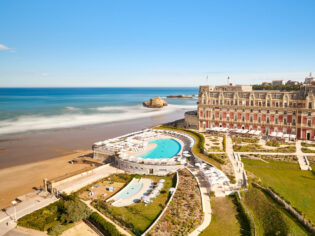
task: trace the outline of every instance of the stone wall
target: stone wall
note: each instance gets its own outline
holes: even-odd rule
[[[196,111],[190,111],[185,113],[185,127],[188,128],[198,129],[199,128],[198,125],[199,123],[197,113]]]

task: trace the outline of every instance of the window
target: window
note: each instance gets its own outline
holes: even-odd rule
[[[292,119],[292,125],[296,125],[296,120],[294,119]]]
[[[269,109],[268,111],[267,109],[267,113],[270,113]]]
[[[254,117],[250,116],[250,122],[253,122],[253,118]]]
[[[234,117],[234,121],[237,121],[237,115],[235,113]]]
[[[245,121],[245,117],[243,115],[242,117],[242,121]]]
[[[251,114],[253,111],[253,109],[250,109]]]
[[[222,120],[222,114],[220,112],[220,120]]]
[[[258,112],[261,113],[261,110],[259,108]]]
[[[307,122],[308,126],[311,127],[311,121],[310,118]]]
[[[293,111],[293,115],[296,115],[296,111]]]
[[[279,105],[278,101],[277,103],[276,101],[276,107],[280,106]]]
[[[286,109],[284,112],[285,116],[287,113]]]
[[[261,121],[261,116],[259,116],[258,119],[258,123],[262,122]]]
[[[278,124],[278,117],[276,117],[275,120],[275,124]]]
[[[212,101],[213,105],[215,105],[215,100]]]
[[[267,101],[267,106],[270,107],[270,101]]]
[[[245,109],[242,109],[242,112],[245,112]]]
[[[312,106],[312,102],[309,102],[308,104],[308,108],[310,108],[311,110]]]
[[[223,103],[222,99],[221,101],[220,99],[220,105],[224,104]]]
[[[270,121],[268,116],[267,119],[267,123],[271,122]]]
[[[261,102],[259,100],[258,105],[261,106]]]
[[[297,107],[297,103],[295,101],[293,104],[294,109],[295,108]]]
[[[287,107],[287,101],[285,101],[284,104],[285,107]]]
[[[251,100],[251,106],[254,106],[254,102],[255,101]]]
[[[275,113],[278,114],[278,110],[276,110]]]
[[[284,123],[285,126],[287,123],[287,119],[285,117],[283,121]]]
[[[308,116],[311,116],[311,112],[308,112]]]
[[[237,105],[237,99],[235,99],[235,105]]]

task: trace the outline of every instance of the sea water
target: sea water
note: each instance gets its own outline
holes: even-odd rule
[[[179,111],[196,109],[197,98],[187,99],[166,99],[167,95],[181,94],[190,95],[198,93],[198,88],[0,88],[0,135],[14,133],[37,130],[72,127],[93,124],[148,117],[156,115]],[[161,96],[170,104],[162,109],[150,109],[142,106],[142,102],[156,96]]]

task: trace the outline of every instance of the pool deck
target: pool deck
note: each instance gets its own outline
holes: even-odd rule
[[[138,201],[140,201],[145,192],[147,192],[152,184],[153,181],[150,179],[145,178],[137,179],[135,178],[130,181],[130,182],[126,187],[117,193],[112,197],[107,200],[107,202],[112,200],[116,201],[112,203],[113,206],[118,207],[122,207],[130,205]],[[138,183],[142,183],[142,186],[140,190],[140,191],[133,195],[128,198],[124,199],[119,198],[119,194],[123,191],[131,185],[129,184]]]

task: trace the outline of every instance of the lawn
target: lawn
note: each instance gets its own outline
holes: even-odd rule
[[[257,235],[277,235],[281,236],[292,235],[308,235],[291,217],[270,198],[265,195],[262,191],[254,187],[250,187],[248,191],[243,192],[243,201],[246,206],[249,210],[254,219],[256,231]]]
[[[152,176],[142,176],[144,177],[153,179],[154,182],[158,182],[161,178],[165,179],[164,186],[160,193],[153,201],[153,202],[147,205],[142,202],[133,204],[129,206],[123,207],[115,207],[110,204],[100,200],[92,202],[93,206],[107,216],[112,219],[117,223],[126,228],[134,235],[141,235],[153,222],[164,208],[170,196],[169,192],[169,188],[174,187],[176,183],[175,179],[177,175],[173,174],[171,175],[162,177]]]
[[[310,171],[300,171],[298,164],[294,163],[275,161],[268,160],[269,163],[266,163],[259,160],[254,160],[243,158],[243,162],[245,165],[245,169],[249,171],[261,179],[263,185],[271,187],[272,189],[287,201],[294,207],[305,214],[305,217],[315,223],[315,175]]]
[[[241,226],[237,218],[237,210],[235,206],[231,197],[220,198],[216,197],[211,197],[212,216],[210,225],[199,235],[202,236],[211,236],[234,235],[240,235]]]
[[[73,226],[77,222],[82,220],[88,218],[91,213],[90,209],[74,195],[66,196],[58,201],[38,210],[31,213],[23,217],[18,220],[18,225],[29,228],[42,231],[48,231],[48,235],[58,235]]]

